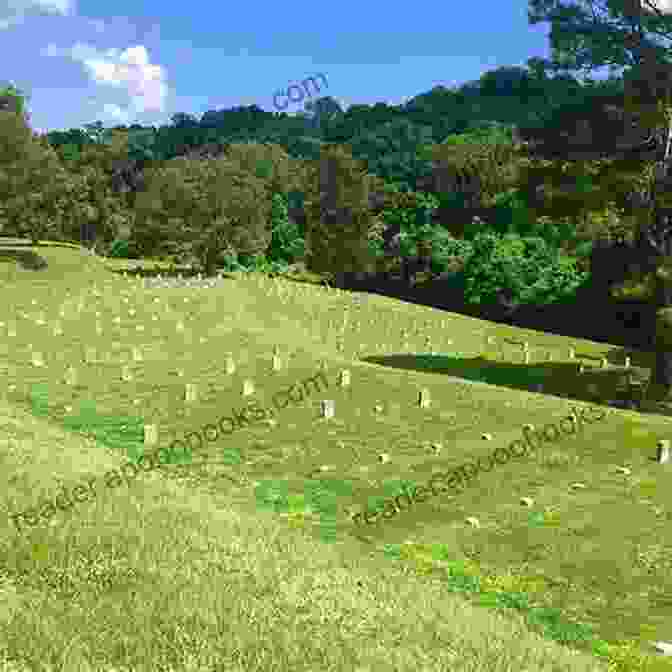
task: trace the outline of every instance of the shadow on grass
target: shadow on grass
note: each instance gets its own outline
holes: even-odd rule
[[[22,249],[0,248],[0,263],[19,263],[21,267],[27,270],[41,270],[47,268],[48,264],[44,258],[31,250]]]
[[[499,362],[479,357],[466,357],[459,353],[432,354],[424,353],[414,353],[383,356],[375,356],[363,358],[366,362],[400,369],[427,372],[505,387],[510,389],[554,395],[560,397],[639,410],[643,385],[649,378],[649,369],[639,366],[631,366],[627,369],[622,365],[610,364],[608,368],[603,369],[583,361],[585,368],[583,373],[578,373],[579,359],[575,362],[544,362],[528,364],[511,362]]]

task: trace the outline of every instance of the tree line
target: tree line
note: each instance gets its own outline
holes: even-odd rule
[[[486,72],[480,79],[455,88],[437,87],[400,105],[354,105],[344,112],[333,98],[324,96],[299,116],[266,112],[254,106],[207,112],[199,119],[179,113],[164,127],[118,126],[106,130],[99,121],[76,130],[32,133],[23,94],[11,86],[0,95],[0,224],[4,234],[99,243],[105,251],[139,257],[156,256],[195,261],[209,273],[223,264],[286,265],[301,259],[309,270],[331,276],[342,283],[348,274],[425,272],[451,280],[474,303],[500,299],[517,302],[551,302],[569,298],[587,278],[586,254],[601,240],[632,241],[631,259],[656,277],[652,300],[661,305],[659,331],[665,332],[664,312],[672,305],[668,266],[672,248],[668,168],[671,154],[670,53],[662,39],[672,33],[671,17],[658,11],[651,0],[530,0],[529,21],[551,23],[552,60],[529,58],[525,67],[509,66]],[[661,349],[656,381],[672,389],[672,355]],[[600,81],[585,74],[605,65],[623,70]]]

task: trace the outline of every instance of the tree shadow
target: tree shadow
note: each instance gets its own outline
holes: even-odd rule
[[[617,365],[613,354],[606,369],[584,360],[557,362],[522,363],[494,361],[483,357],[464,357],[461,353],[443,354],[416,353],[366,357],[362,361],[400,369],[426,372],[458,378],[467,381],[486,383],[511,389],[553,395],[563,398],[623,408],[639,409],[644,388],[650,375],[650,370],[631,361],[629,368],[624,366],[622,357]],[[584,365],[583,373],[579,373],[579,363]]]
[[[36,253],[32,250],[16,249],[6,249],[0,248],[0,263],[18,263],[23,268],[27,270],[42,270],[48,267],[47,261],[41,256]]]

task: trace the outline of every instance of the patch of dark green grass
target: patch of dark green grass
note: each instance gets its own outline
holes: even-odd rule
[[[320,516],[319,534],[322,541],[331,542],[336,541],[338,529],[338,502],[340,497],[353,495],[353,488],[350,482],[339,479],[321,479],[307,481],[304,485],[304,494],[297,497],[290,494],[289,482],[283,480],[265,480],[256,487],[255,494],[257,504],[260,508],[272,510],[276,513],[293,513],[296,509],[303,510],[307,504],[309,508]]]
[[[106,416],[99,413],[94,402],[90,400],[82,400],[79,405],[78,413],[63,417],[63,427],[70,431],[84,434],[113,449],[124,451],[131,462],[138,462],[144,451],[144,418],[125,416]],[[50,410],[48,399],[48,388],[46,384],[34,384],[31,389],[30,400],[33,414],[39,417],[50,417]]]
[[[531,629],[561,644],[595,652],[599,647],[600,640],[595,636],[592,629],[588,626],[570,621],[563,617],[560,609],[544,606],[534,606],[527,595],[521,592],[512,592],[489,590],[484,588],[479,577],[470,572],[462,561],[452,556],[444,544],[436,544],[432,546],[433,559],[442,561],[442,575],[447,588],[450,592],[462,594],[481,606],[504,610],[514,610],[522,614]],[[382,550],[383,555],[398,561],[404,557],[404,547],[400,544],[386,544]]]
[[[437,353],[417,353],[367,357],[364,361],[406,370],[422,371],[519,390],[549,394],[561,397],[596,403],[623,402],[633,401],[633,394],[628,379],[643,381],[650,374],[639,367],[632,367],[627,370],[616,365],[604,370],[593,366],[587,366],[583,374],[577,374],[577,362],[545,362],[526,364],[522,363],[494,361],[482,357],[467,357],[462,352]]]

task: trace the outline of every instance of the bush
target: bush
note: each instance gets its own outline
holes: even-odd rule
[[[520,191],[516,189],[511,189],[506,192],[497,195],[487,223],[476,217],[464,226],[464,239],[471,240],[480,233],[492,232],[501,236],[509,234],[513,234],[523,237],[537,237],[542,239],[552,248],[568,250],[582,242],[576,227],[568,217],[551,219],[547,216],[535,216]]]
[[[526,204],[517,189],[511,189],[495,196],[493,208],[493,229],[498,233],[502,235],[509,233],[524,236],[534,235],[535,224],[533,215],[528,209]]]
[[[473,251],[463,271],[466,302],[472,304],[495,304],[501,296],[506,296],[512,305],[529,304],[543,305],[560,301],[574,295],[577,289],[586,279],[587,273],[577,271],[575,262],[570,259],[560,259],[556,250],[552,249],[543,239],[536,237],[522,238],[516,235],[501,236],[487,231],[476,236],[473,242]]]
[[[400,229],[416,237],[424,230],[431,229],[434,214],[439,206],[439,199],[432,194],[421,192],[398,192],[394,197],[390,205],[381,211],[380,218],[386,227],[393,227],[396,231]]]
[[[271,216],[271,242],[267,251],[270,261],[291,263],[305,255],[305,241],[298,225],[289,219],[287,202],[281,194],[275,194],[272,199]]]
[[[109,251],[108,256],[112,258],[116,258],[129,259],[133,258],[130,242],[125,239],[115,239],[112,244]]]
[[[590,259],[594,243],[590,239],[577,244],[574,251],[574,255],[577,259],[577,267],[581,270],[590,270]]]
[[[469,246],[462,241],[457,240],[441,225],[434,223],[434,215],[441,201],[434,195],[422,192],[404,192],[396,195],[392,204],[383,210],[380,217],[386,228],[390,228],[394,231],[399,231],[399,247],[397,256],[399,260],[413,258],[426,254],[421,252],[422,248],[431,247],[431,272],[437,275],[448,270],[451,258],[469,253]],[[377,258],[383,256],[383,245],[377,240],[369,245]]]
[[[437,227],[428,239],[432,242],[432,250],[431,267],[433,273],[458,272],[456,269],[462,269],[473,252],[473,245],[468,241],[451,237],[449,232]]]
[[[239,254],[235,252],[227,252],[220,257],[219,262],[220,268],[226,272],[248,272],[271,273],[287,273],[290,267],[286,262],[282,261],[270,260],[262,255],[251,255]]]

